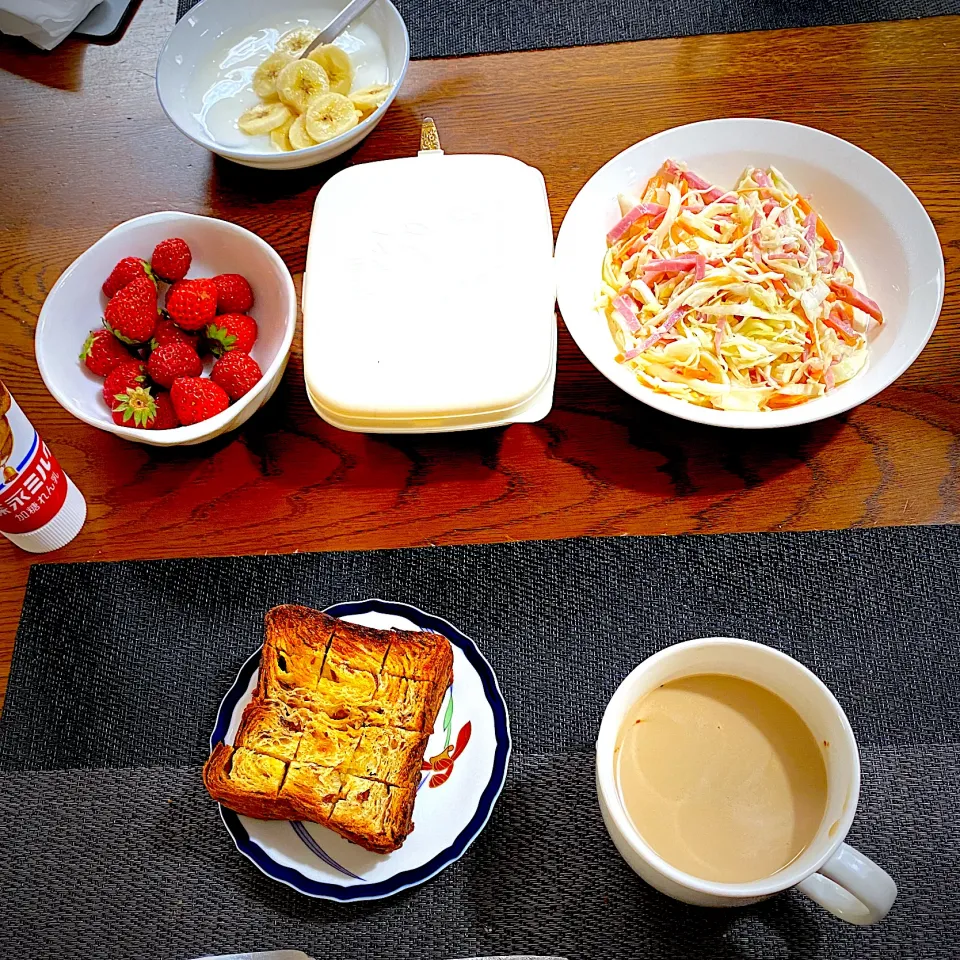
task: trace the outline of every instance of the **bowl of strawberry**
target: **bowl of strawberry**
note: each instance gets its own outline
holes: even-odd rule
[[[115,227],[69,266],[46,297],[36,329],[36,353],[42,378],[53,396],[70,412],[91,425],[135,441],[156,445],[194,444],[218,436],[241,425],[273,394],[283,375],[296,325],[297,303],[291,275],[277,253],[254,233],[220,219],[167,211],[140,217]]]

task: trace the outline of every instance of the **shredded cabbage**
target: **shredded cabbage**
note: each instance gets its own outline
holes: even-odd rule
[[[609,231],[598,308],[603,312],[619,351],[618,361],[630,365],[640,381],[652,389],[703,406],[729,410],[772,410],[802,403],[826,393],[856,375],[866,363],[869,321],[883,322],[879,306],[855,288],[853,273],[844,264],[844,249],[809,204],[776,168],[746,170],[735,189],[726,193],[669,159],[649,182],[639,198],[620,196],[622,220]]]

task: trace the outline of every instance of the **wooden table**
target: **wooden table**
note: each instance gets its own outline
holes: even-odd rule
[[[580,186],[602,163],[627,146],[668,126],[720,116],[759,115],[811,124],[852,140],[892,167],[923,200],[941,237],[947,266],[947,297],[937,331],[921,357],[896,385],[849,415],[809,426],[767,433],[708,429],[662,416],[618,391],[588,364],[561,325],[555,408],[544,422],[482,432],[420,438],[369,437],[340,432],[317,418],[304,395],[299,337],[282,388],[241,432],[205,445],[165,451],[139,446],[86,426],[57,405],[39,380],[32,335],[44,296],[66,265],[114,224],[149,211],[176,209],[220,216],[253,229],[275,246],[297,277],[303,271],[312,201],[333,166],[277,174],[248,170],[214,158],[170,126],[155,97],[153,76],[157,53],[174,23],[175,0],[145,0],[120,44],[101,48],[69,41],[49,55],[0,39],[0,374],[87,497],[89,518],[79,538],[47,560],[68,561],[386,547],[594,535],[786,530],[960,521],[960,369],[954,344],[960,332],[960,110],[960,18],[683,39],[415,63],[393,109],[347,163],[402,156],[416,150],[421,117],[436,117],[447,152],[503,152],[541,168],[546,178],[556,229]],[[0,692],[5,686],[30,558],[4,540],[0,544]]]

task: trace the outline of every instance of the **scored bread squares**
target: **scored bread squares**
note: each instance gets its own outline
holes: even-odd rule
[[[325,667],[316,692],[318,707],[333,723],[349,723],[363,727],[395,727],[412,731],[430,733],[442,698],[447,688],[433,683],[353,670],[341,666],[328,674]]]
[[[452,681],[453,654],[448,639],[437,633],[396,630],[384,631],[341,621],[332,638],[317,691],[326,703],[337,705],[344,715],[358,709],[364,714],[362,724],[370,726],[390,726],[430,733],[445,693]],[[377,674],[377,682],[374,688],[366,674]]]
[[[415,783],[419,778],[422,760],[429,735],[395,728],[366,728],[349,760],[341,768],[343,773],[372,780],[378,780],[390,785],[401,785]]]
[[[338,619],[323,665],[323,675],[336,680],[339,670],[346,669],[379,675],[382,670],[396,631],[380,630]]]
[[[219,742],[215,747],[203,770],[204,784],[212,798],[238,813],[259,819],[296,819],[296,813],[291,806],[280,799],[279,795],[287,773],[288,763],[243,747],[233,747]]]
[[[394,631],[392,640],[383,664],[382,673],[415,681],[438,683],[445,691],[452,680],[453,656],[451,646],[445,637],[434,632]]]
[[[281,700],[296,705],[309,699],[316,688],[331,639],[339,621],[319,611],[292,605],[273,607],[265,616],[265,640],[262,652],[258,685],[260,698]]]
[[[326,824],[332,814],[333,808],[340,798],[343,778],[338,770],[309,762],[293,761],[289,766],[280,791],[280,799],[298,813],[289,819],[302,819]]]
[[[295,758],[303,733],[314,714],[306,706],[295,706],[280,700],[269,699],[263,700],[255,697],[245,709],[235,739],[236,744],[241,744],[250,749],[288,763]]]
[[[306,607],[282,606],[269,610],[257,692],[245,709],[233,747],[218,745],[205,768],[204,779],[211,796],[237,812],[263,819],[301,819],[323,824],[371,851],[387,853],[398,848],[413,828],[412,813],[424,750],[445,693],[452,680],[452,650],[445,636],[397,630],[384,631],[342,621]]]
[[[412,815],[416,794],[416,786],[395,786],[346,774],[341,787],[340,798],[333,807],[329,825],[344,837],[374,852],[390,852],[398,848],[412,829]]]

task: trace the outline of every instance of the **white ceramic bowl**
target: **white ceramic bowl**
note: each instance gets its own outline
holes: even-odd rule
[[[230,143],[216,141],[201,121],[204,96],[216,76],[246,88],[255,63],[264,60],[271,45],[264,45],[269,37],[301,24],[324,28],[346,3],[333,0],[203,0],[178,22],[161,52],[156,73],[158,99],[170,120],[190,139],[214,153],[244,165],[267,169],[294,169],[314,165],[337,156],[354,147],[374,129],[398,93],[409,64],[409,38],[404,21],[390,0],[378,0],[348,27],[348,34],[359,27],[375,34],[383,48],[387,76],[380,80],[394,85],[384,105],[350,131],[317,146],[290,152],[280,152],[265,144],[261,149],[245,146],[243,134],[232,135]],[[262,48],[255,56],[236,66],[224,65],[227,52],[248,37],[255,37]],[[235,110],[237,115],[258,100],[250,91],[247,100]]]
[[[605,164],[580,191],[562,222],[556,249],[559,306],[566,326],[582,351],[598,370],[627,393],[657,409],[688,420],[718,426],[746,428],[782,427],[815,421],[841,413],[869,399],[895,381],[918,356],[935,328],[944,296],[944,262],[936,232],[923,206],[902,180],[870,154],[837,137],[809,127],[765,119],[719,119],[672,128],[632,146]],[[746,166],[777,166],[802,194],[812,195],[813,203],[850,254],[859,272],[860,286],[882,305],[886,322],[871,334],[868,363],[863,371],[831,393],[798,406],[777,411],[733,412],[701,407],[653,391],[641,384],[631,369],[615,361],[617,351],[603,316],[594,309],[608,229],[620,218],[617,194],[643,185],[667,157],[686,162],[691,169],[721,186],[731,187]]]
[[[297,298],[290,272],[274,249],[250,231],[227,221],[179,212],[161,212],[139,217],[117,226],[89,248],[66,269],[45,299],[36,328],[35,347],[40,373],[47,388],[65,409],[90,425],[134,441],[159,446],[190,445],[216,437],[243,424],[269,399],[279,384],[287,362],[296,325]],[[212,276],[228,272],[240,273],[249,280],[256,298],[250,313],[258,323],[258,338],[251,353],[263,370],[263,378],[252,390],[215,417],[199,423],[167,430],[145,430],[115,425],[101,395],[103,380],[90,372],[78,357],[87,334],[101,323],[106,301],[100,287],[116,263],[125,256],[149,258],[156,244],[167,237],[181,237],[190,246],[193,258],[188,277]]]

